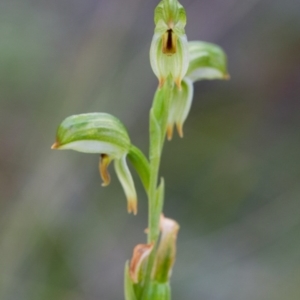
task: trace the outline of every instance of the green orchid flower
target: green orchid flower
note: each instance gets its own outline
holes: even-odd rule
[[[73,150],[85,153],[95,153],[100,154],[99,170],[103,182],[103,186],[109,185],[110,181],[110,176],[108,172],[108,166],[113,160],[116,173],[127,197],[128,208],[128,212],[137,213],[137,196],[134,183],[125,158],[129,155],[134,166],[139,166],[137,170],[145,186],[147,186],[148,176],[148,163],[140,151],[132,145],[126,129],[122,123],[116,118],[111,115],[104,113],[88,113],[86,114],[74,115],[67,118],[62,122],[58,128],[56,136],[56,142],[52,145],[51,149],[68,150]]]
[[[150,49],[150,62],[154,73],[157,77],[159,81],[159,88],[161,88],[170,74],[173,80],[179,89],[181,89],[181,82],[188,69],[189,63],[189,55],[187,38],[185,34],[186,16],[185,10],[181,4],[176,0],[162,0],[156,8],[155,11],[154,21],[156,26]]]
[[[174,125],[176,125],[179,136],[183,138],[183,125],[189,113],[192,102],[194,90],[193,83],[197,81],[206,79],[207,80],[220,79],[225,80],[230,78],[227,71],[227,58],[225,53],[219,46],[209,43],[197,41],[188,42],[188,47],[190,60],[188,69],[186,74],[182,81],[182,90],[174,89],[172,91],[172,96],[171,105],[168,117],[167,132],[168,141],[172,139]]]

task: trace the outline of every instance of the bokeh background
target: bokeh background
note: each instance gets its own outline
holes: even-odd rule
[[[112,185],[102,189],[97,167],[99,156],[63,151],[50,151],[57,126],[67,116],[83,112],[104,111],[119,117],[128,128],[133,142],[147,153],[148,141],[148,115],[157,81],[150,68],[148,54],[153,31],[153,11],[158,1],[154,0],[1,0],[0,6],[0,300],[110,300],[123,299],[123,267],[136,244],[144,242],[147,214],[146,198],[139,180],[135,176],[139,199],[139,214],[135,217],[127,214],[125,197],[112,169]],[[184,127],[185,139],[175,138],[166,144],[161,171],[166,181],[165,215],[176,219],[181,226],[178,242],[178,253],[172,279],[173,300],[300,300],[300,25],[300,1],[293,0],[182,0],[188,15],[187,33],[189,40],[202,40],[220,44],[228,54],[230,81],[205,81],[196,83],[192,111]]]

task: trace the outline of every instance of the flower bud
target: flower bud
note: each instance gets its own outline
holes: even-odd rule
[[[169,75],[171,75],[172,79],[180,90],[181,88],[181,82],[187,71],[189,63],[188,43],[184,28],[186,24],[186,14],[182,5],[176,0],[162,0],[156,8],[155,11],[154,21],[156,26],[150,49],[150,62],[153,70],[159,81],[159,87],[161,88]]]
[[[123,124],[116,118],[111,115],[104,113],[88,113],[86,114],[74,115],[67,118],[61,123],[57,130],[56,141],[51,148],[54,149],[64,150],[68,149],[86,153],[96,153],[100,154],[99,170],[103,182],[103,186],[107,186],[110,182],[110,177],[107,169],[111,161],[114,160],[115,170],[126,195],[128,204],[128,212],[137,213],[137,197],[133,180],[126,162],[126,157],[132,147],[128,134]]]
[[[162,215],[160,220],[161,232],[161,236],[159,246],[157,251],[154,271],[153,276],[154,280],[160,283],[165,283],[169,281],[172,272],[172,268],[174,264],[176,255],[176,243],[179,226],[177,222],[171,219],[166,218]]]

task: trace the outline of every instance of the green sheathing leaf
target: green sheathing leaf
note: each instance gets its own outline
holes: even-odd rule
[[[159,283],[155,281],[151,281],[149,285],[149,287],[145,294],[143,296],[142,300],[170,300],[171,298],[170,284],[168,283]]]
[[[129,262],[127,261],[125,265],[124,278],[124,284],[125,300],[137,300],[134,290],[133,283],[130,277],[129,272]]]

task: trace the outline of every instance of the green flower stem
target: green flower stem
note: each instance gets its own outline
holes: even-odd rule
[[[163,95],[163,97],[158,97],[160,101],[154,101],[153,106],[150,112],[150,175],[148,195],[149,201],[149,210],[148,243],[156,242],[159,235],[159,219],[162,211],[163,203],[163,197],[157,197],[157,187],[161,156],[165,139],[167,125],[168,115],[171,99],[172,94],[172,90],[174,85],[170,77],[169,77],[167,82],[161,90],[159,90]]]
[[[174,85],[170,76],[162,89],[158,91],[159,95],[155,97],[150,113],[150,174],[148,194],[149,215],[148,224],[148,243],[153,243],[157,244],[160,230],[159,225],[160,216],[162,212],[164,200],[164,182],[162,178],[161,183],[157,188],[161,156],[166,134],[168,115],[171,100],[172,92]],[[145,299],[147,292],[154,263],[156,250],[154,249],[149,257],[145,279],[145,287],[143,297],[142,299]]]

